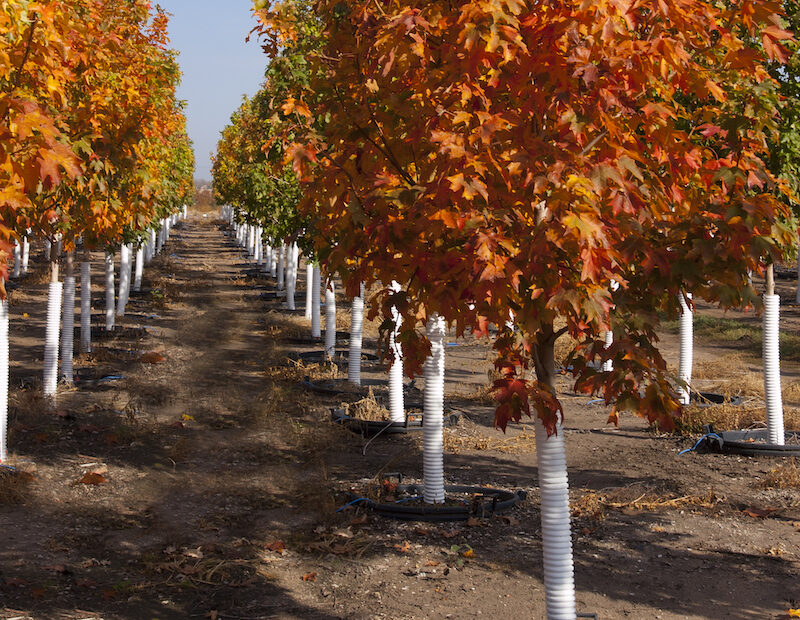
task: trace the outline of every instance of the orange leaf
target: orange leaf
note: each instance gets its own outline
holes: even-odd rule
[[[316,581],[317,573],[315,572],[310,572],[308,573],[307,573],[302,576],[302,580],[305,582],[314,582]]]
[[[107,482],[107,478],[106,478],[101,474],[97,472],[92,471],[90,472],[86,472],[80,480],[79,482],[83,484],[94,485],[98,485]]]

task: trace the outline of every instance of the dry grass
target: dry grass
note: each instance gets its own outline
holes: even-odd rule
[[[339,378],[340,374],[340,370],[336,364],[320,363],[304,364],[302,360],[294,360],[287,358],[286,364],[268,365],[265,370],[265,373],[268,378],[277,381],[297,383],[302,381],[307,377],[313,382]]]
[[[800,488],[800,469],[795,458],[790,461],[781,463],[768,471],[760,485],[765,488],[778,488],[782,489],[795,488]]]
[[[389,419],[389,411],[381,404],[377,400],[374,394],[371,386],[367,396],[353,403],[345,403],[345,407],[349,416],[356,419],[368,421],[385,421]]]
[[[13,470],[0,467],[0,505],[20,504],[24,503],[28,495],[28,490],[35,477],[32,474],[18,470]]]
[[[706,425],[710,424],[718,431],[746,429],[763,427],[766,423],[766,413],[764,405],[751,405],[746,403],[738,406],[728,404],[714,405],[706,408],[690,407],[684,409],[683,415],[677,422],[676,427],[679,433],[687,435],[702,433]],[[786,429],[800,428],[800,409],[796,408],[784,407],[784,416]]]
[[[493,451],[508,454],[517,454],[534,453],[536,449],[534,435],[526,433],[512,437],[496,438],[478,434],[463,434],[457,430],[444,429],[444,450],[449,453],[459,454],[465,451]]]
[[[572,514],[577,518],[587,518],[595,520],[601,520],[606,517],[608,510],[635,512],[652,512],[662,510],[676,510],[688,507],[697,508],[711,508],[722,502],[725,498],[717,495],[712,490],[700,495],[683,495],[679,496],[672,492],[659,489],[645,484],[637,483],[632,485],[602,489],[597,491],[585,490],[581,497],[571,503]]]

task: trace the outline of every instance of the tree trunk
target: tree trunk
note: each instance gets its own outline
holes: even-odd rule
[[[548,620],[574,620],[576,616],[574,574],[571,537],[568,480],[563,426],[557,424],[557,433],[549,437],[543,423],[537,418],[535,424],[535,432],[541,504],[543,554],[546,607]],[[545,326],[537,341],[533,356],[538,382],[555,392],[555,366],[554,347],[557,334],[552,326]]]
[[[360,284],[360,295],[352,299],[350,334],[348,365],[348,380],[355,385],[361,385],[361,361],[364,313],[364,284]]]
[[[431,343],[431,354],[425,362],[423,372],[425,380],[424,393],[423,436],[423,492],[424,502],[428,504],[443,503],[445,499],[443,465],[443,404],[445,357],[445,320],[437,314],[433,314],[428,320],[426,327],[426,334]]]
[[[325,356],[328,360],[332,360],[335,355],[336,339],[336,313],[335,286],[332,280],[327,283],[325,294],[325,298],[326,308],[325,312],[326,320],[325,346]]]
[[[320,269],[318,265],[313,265],[312,290],[312,307],[311,330],[312,338],[320,338],[321,336],[321,277]]]
[[[90,253],[85,249],[83,262],[81,264],[81,352],[86,353],[91,352],[91,270]]]
[[[4,463],[7,459],[8,398],[9,378],[9,323],[8,300],[3,298],[0,302],[0,463]]]
[[[63,286],[58,280],[57,246],[50,243],[50,280],[48,294],[44,357],[43,390],[45,398],[50,400],[55,405],[58,377],[59,333],[61,313]]]
[[[784,418],[782,404],[779,345],[780,327],[780,296],[774,293],[774,269],[772,264],[767,266],[766,281],[766,291],[763,297],[764,308],[763,325],[763,342],[764,386],[766,406],[767,428],[768,441],[773,444],[784,445],[785,437]]]
[[[73,262],[73,252],[67,252],[65,259],[65,276],[63,286],[63,302],[61,340],[61,376],[69,385],[73,383],[74,328],[75,304],[75,282]]]
[[[106,300],[106,322],[105,327],[107,332],[113,330],[115,325],[115,296],[114,273],[114,255],[110,252],[106,252],[105,257],[105,278]]]
[[[399,345],[396,341],[396,337],[399,332],[402,320],[400,315],[396,308],[392,307],[392,314],[394,321],[394,327],[389,338],[389,346],[393,354],[393,360],[392,365],[389,370],[389,389],[390,411],[390,420],[394,422],[404,423],[406,419],[404,404],[403,381],[403,368],[402,351]],[[392,290],[399,292],[402,287],[398,282],[394,281],[391,285]]]

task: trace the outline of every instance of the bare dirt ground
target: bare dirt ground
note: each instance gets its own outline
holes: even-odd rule
[[[452,339],[447,351],[447,408],[463,414],[461,424],[445,433],[445,468],[448,482],[526,490],[528,499],[505,516],[459,524],[415,524],[384,520],[356,506],[337,512],[348,500],[345,491],[365,492],[395,471],[417,481],[422,473],[421,438],[412,434],[369,441],[330,422],[329,408],[366,395],[319,395],[299,383],[306,375],[318,381],[347,371],[289,361],[300,351],[321,348],[292,343],[310,332],[301,312],[283,311],[270,278],[248,277],[242,255],[210,219],[195,214],[177,228],[163,255],[144,272],[151,293],[132,299],[122,327],[146,327],[146,334],[98,341],[93,354],[77,358],[76,368],[93,368],[97,376],[124,376],[83,389],[63,389],[53,412],[37,396],[44,330],[45,286],[35,272],[11,294],[12,386],[10,461],[25,475],[0,479],[0,618],[70,619],[204,618],[226,620],[285,619],[545,617],[535,449],[531,422],[515,425],[505,435],[492,429],[492,405],[485,392],[490,365],[487,344]],[[560,385],[565,404],[579,612],[606,618],[720,619],[777,618],[800,605],[800,487],[776,461],[677,451],[692,446],[697,436],[659,435],[633,416],[623,415],[619,428],[606,426],[607,409],[571,392],[566,376]],[[734,345],[699,342],[697,383],[747,395],[750,411],[760,408],[758,358]],[[797,364],[784,364],[788,418],[800,405]],[[385,369],[365,362],[364,377],[379,402],[385,399]],[[102,321],[101,255],[94,259],[96,323]],[[790,307],[784,313],[787,330],[800,328],[800,310]],[[347,302],[340,298],[339,329],[348,327]],[[666,358],[674,359],[675,335],[665,334]],[[409,406],[422,403],[415,383],[409,390]],[[305,291],[302,269],[297,307]]]

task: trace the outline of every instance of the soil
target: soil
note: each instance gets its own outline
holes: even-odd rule
[[[55,410],[39,399],[46,286],[41,264],[11,293],[11,463],[23,474],[0,474],[0,522],[5,537],[0,552],[0,618],[70,619],[287,619],[545,617],[535,446],[531,421],[511,426],[505,435],[492,428],[493,407],[487,393],[489,350],[484,342],[451,339],[447,351],[446,407],[463,414],[459,426],[445,431],[446,483],[527,491],[527,500],[503,515],[456,524],[418,524],[384,520],[356,504],[345,508],[347,493],[379,488],[393,471],[418,481],[423,473],[419,433],[365,439],[330,422],[330,408],[361,399],[365,392],[320,395],[301,383],[305,377],[320,381],[347,375],[344,367],[297,362],[297,352],[321,350],[318,343],[295,344],[310,331],[301,311],[284,311],[271,278],[243,274],[250,265],[209,216],[195,212],[177,227],[163,254],[145,270],[146,295],[132,297],[119,335],[96,341],[94,354],[76,356],[76,367],[92,379],[82,388],[62,387]],[[659,435],[638,418],[623,414],[618,428],[606,424],[608,409],[572,392],[565,376],[559,386],[565,408],[578,610],[601,618],[732,619],[777,618],[800,605],[800,488],[763,485],[775,477],[776,460],[677,452],[694,444],[697,436]],[[714,342],[698,342],[698,382],[746,389],[751,407],[758,407],[758,358]],[[385,406],[385,368],[366,360],[361,374]],[[93,256],[95,320],[101,325],[104,297],[101,288],[102,256]],[[788,306],[783,313],[784,329],[800,329],[800,309]],[[406,388],[409,408],[422,405],[421,380]],[[783,364],[789,395],[800,376],[800,365]],[[676,336],[664,335],[665,358],[676,360]],[[339,300],[339,329],[348,329],[347,301]],[[366,327],[365,351],[375,352],[375,325]],[[301,268],[297,300],[303,308],[305,270]]]

